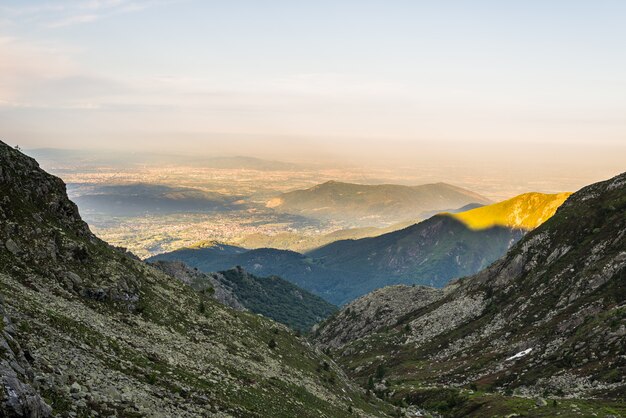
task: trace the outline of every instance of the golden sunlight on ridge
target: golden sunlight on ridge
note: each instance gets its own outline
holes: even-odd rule
[[[525,229],[530,230],[537,227],[550,218],[563,203],[572,194],[569,192],[554,194],[548,194],[532,192],[519,195],[507,200],[456,214],[450,214],[455,218],[461,221],[471,228],[476,230],[489,228],[495,226],[501,226]]]

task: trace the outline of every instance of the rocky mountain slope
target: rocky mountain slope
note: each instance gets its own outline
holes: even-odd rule
[[[444,296],[444,290],[423,286],[394,285],[378,289],[361,297],[350,303],[325,322],[321,328],[317,327],[314,330],[316,341],[328,348],[339,348],[350,342],[367,336],[382,329],[395,326],[398,318],[429,304]]]
[[[308,332],[312,326],[325,319],[336,311],[337,307],[277,276],[263,277],[258,277],[247,272],[240,267],[221,272],[206,274],[191,268],[180,262],[172,261],[156,261],[154,266],[188,284],[196,290],[209,293],[217,300],[236,309],[241,309],[265,316],[301,332]]]
[[[303,215],[314,218],[346,222],[353,226],[374,226],[385,227],[391,224],[421,217],[421,213],[459,207],[472,203],[491,203],[485,197],[465,189],[443,183],[429,184],[417,186],[387,185],[366,185],[329,181],[304,190],[298,190],[282,194],[268,202],[267,206],[281,212]]]
[[[362,392],[322,353],[284,326],[265,318],[231,309],[164,273],[106,244],[94,236],[79,216],[76,206],[68,200],[61,180],[42,171],[36,162],[0,142],[0,313],[0,416],[182,416],[238,416],[254,417],[281,416],[338,417],[355,415],[383,416],[389,410],[384,403],[365,399]]]
[[[626,316],[626,173],[609,180],[586,187],[571,196],[550,219],[519,242],[501,259],[480,273],[454,282],[433,302],[424,304],[400,298],[385,298],[398,291],[385,289],[361,299],[374,306],[388,304],[394,308],[380,311],[379,324],[390,324],[364,336],[359,331],[371,323],[371,309],[353,310],[351,304],[319,328],[317,340],[321,347],[331,350],[347,372],[383,397],[436,409],[450,416],[488,416],[516,413],[525,416],[616,416],[626,413]],[[544,397],[552,397],[549,408]]]
[[[194,290],[208,294],[219,302],[234,309],[241,311],[248,310],[242,303],[233,289],[233,284],[229,282],[220,274],[205,274],[196,269],[192,269],[182,262],[174,261],[157,261],[149,264],[193,288]]]

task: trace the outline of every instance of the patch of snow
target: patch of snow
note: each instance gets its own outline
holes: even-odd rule
[[[513,360],[525,356],[530,353],[533,349],[531,348],[529,348],[519,352],[512,356],[506,359],[505,361]]]

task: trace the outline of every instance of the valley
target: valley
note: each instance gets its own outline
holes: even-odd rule
[[[148,260],[171,260],[182,261],[205,272],[221,270],[241,266],[256,274],[280,276],[336,305],[341,305],[378,288],[396,284],[414,284],[443,287],[451,280],[476,273],[489,265],[500,257],[528,231],[533,229],[552,216],[569,194],[536,194],[525,194],[502,202],[471,209],[458,213],[442,213],[403,228],[399,223],[398,229],[375,236],[353,239],[339,239],[302,254],[293,251],[268,248],[250,250],[233,246],[227,247],[208,243],[154,256]]]
[[[0,403],[0,412],[17,416],[84,415],[146,416],[158,411],[178,414],[221,416],[421,416],[440,417],[484,416],[485,411],[526,416],[622,415],[624,388],[624,286],[626,278],[625,174],[571,194],[521,195],[507,201],[434,216],[415,224],[375,236],[331,242],[305,254],[272,248],[250,249],[211,241],[151,257],[149,264],[93,235],[66,194],[64,182],[40,170],[35,161],[0,143],[2,193],[0,262],[2,330],[0,370],[7,396]],[[181,189],[140,186],[195,212],[199,203],[217,196]],[[319,296],[344,306],[339,310]],[[168,216],[178,216],[178,205]]]
[[[497,201],[536,187],[540,190],[560,191],[556,185],[545,182],[511,187],[504,179],[499,186],[479,176],[454,175],[455,168],[436,166],[404,167],[402,171],[386,168],[363,168],[359,166],[303,163],[288,163],[243,157],[217,158],[151,154],[96,153],[67,150],[41,149],[26,151],[38,159],[44,168],[63,179],[68,185],[68,196],[77,203],[81,214],[98,236],[115,245],[124,247],[143,258],[204,242],[216,241],[251,249],[266,247],[306,252],[340,239],[355,239],[379,235],[406,227],[442,211],[452,211],[462,206],[459,201],[446,203],[436,211],[419,209],[405,213],[406,218],[393,216],[364,222],[348,217],[317,218],[297,213],[288,213],[267,207],[267,203],[281,194],[309,188],[338,178],[347,183],[413,185],[431,183],[451,177],[456,186],[473,191],[483,191],[487,199]],[[568,182],[575,185],[578,180],[572,178]]]

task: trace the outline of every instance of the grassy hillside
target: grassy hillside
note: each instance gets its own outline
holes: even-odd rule
[[[259,277],[249,274],[240,268],[236,268],[218,273],[224,277],[232,286],[234,292],[245,307],[252,312],[261,314],[267,317],[287,325],[296,330],[304,332],[308,332],[312,326],[326,318],[337,310],[335,306],[316,296],[276,276],[264,277]]]
[[[184,263],[173,261],[155,261],[152,265],[186,283],[199,292],[207,292],[216,299],[229,306],[265,316],[286,325],[299,332],[308,332],[312,326],[326,318],[336,311],[337,307],[327,302],[321,298],[277,276],[263,277],[258,277],[247,272],[240,267],[215,273],[206,274],[188,267]]]
[[[531,230],[537,227],[554,215],[556,211],[572,193],[547,194],[537,193],[526,193],[504,201],[451,215],[455,218],[461,221],[473,229],[483,229],[498,226]]]

